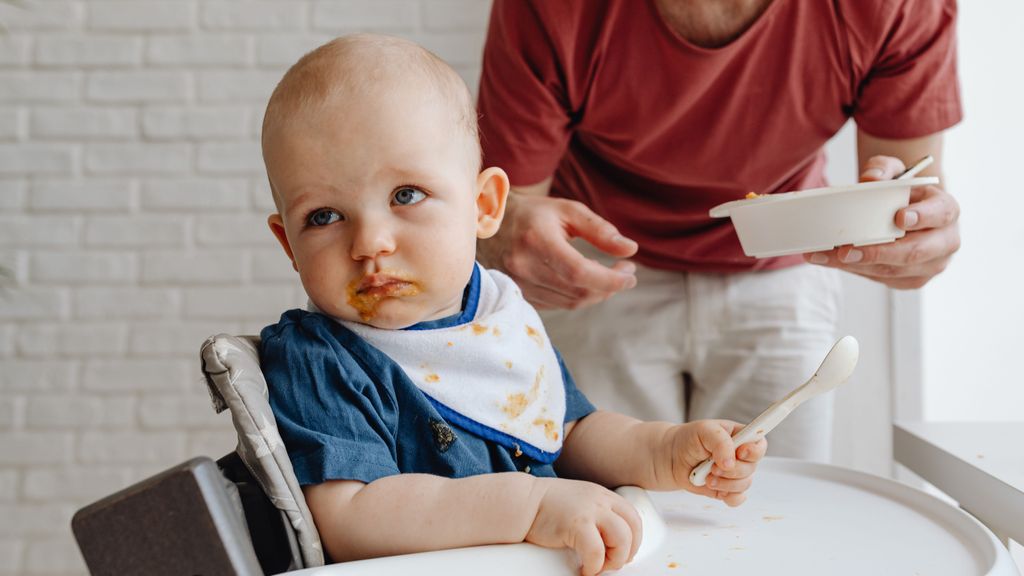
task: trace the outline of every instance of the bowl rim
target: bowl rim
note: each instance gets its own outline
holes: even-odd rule
[[[821,196],[835,195],[848,192],[892,188],[915,187],[939,183],[939,177],[929,176],[900,180],[888,180],[864,182],[841,186],[834,186],[763,195],[755,198],[734,200],[715,206],[709,210],[709,216],[716,218],[731,216],[732,210],[738,208],[764,204],[783,202]]]

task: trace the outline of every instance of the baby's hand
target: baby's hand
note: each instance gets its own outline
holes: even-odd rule
[[[581,566],[581,575],[590,576],[606,570],[618,570],[632,559],[639,547],[642,536],[641,520],[634,506],[619,495],[597,484],[581,481],[553,478],[537,478],[537,489],[544,491],[536,516],[525,541],[551,548],[568,547],[575,551]]]
[[[722,500],[730,506],[738,506],[746,500],[745,492],[750,486],[757,463],[765,454],[768,442],[763,438],[757,441],[744,444],[737,448],[732,441],[732,435],[742,428],[742,424],[725,420],[700,420],[673,427],[671,436],[673,477],[678,486],[691,492]],[[693,469],[710,456],[714,462],[704,487],[696,487],[689,482],[689,475]]]

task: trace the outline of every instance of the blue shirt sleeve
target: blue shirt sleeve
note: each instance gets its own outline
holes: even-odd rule
[[[337,329],[334,323],[324,316],[299,310],[291,310],[283,314],[279,323],[265,328],[261,333],[261,366],[268,384],[269,399],[300,486],[314,484],[334,479],[356,480],[368,483],[379,478],[400,473],[397,461],[397,403],[387,378],[377,378],[372,367],[346,349],[343,341],[352,335]]]
[[[561,369],[565,390],[566,411],[564,421],[566,423],[578,420],[597,410],[595,407],[577,387],[560,353],[555,348],[555,353]]]

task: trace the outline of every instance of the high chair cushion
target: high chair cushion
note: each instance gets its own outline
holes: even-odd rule
[[[206,339],[201,349],[202,368],[215,411],[229,410],[238,438],[237,453],[274,505],[286,515],[296,534],[304,567],[323,566],[324,558],[319,536],[279,434],[274,416],[268,401],[267,385],[260,368],[258,337],[221,334]]]

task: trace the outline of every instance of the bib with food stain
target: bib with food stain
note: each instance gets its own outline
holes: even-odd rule
[[[484,269],[477,264],[479,284],[475,316],[466,323],[437,329],[389,330],[349,321],[337,320],[401,366],[411,380],[431,401],[444,418],[482,437],[512,449],[519,447],[527,456],[543,463],[553,463],[561,449],[565,411],[565,389],[559,362],[539,316],[512,280],[501,272]],[[473,302],[467,302],[467,310],[472,308]]]

